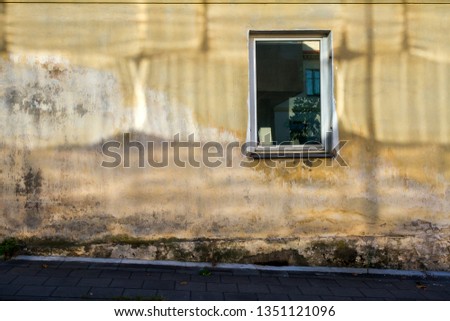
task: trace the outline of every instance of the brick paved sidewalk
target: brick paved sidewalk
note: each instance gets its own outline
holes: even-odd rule
[[[414,277],[340,273],[311,273],[275,270],[271,271],[263,271],[255,269],[227,268],[214,268],[162,266],[147,264],[98,263],[94,262],[13,260],[0,263],[0,300],[186,300],[353,300],[450,300],[450,277]]]

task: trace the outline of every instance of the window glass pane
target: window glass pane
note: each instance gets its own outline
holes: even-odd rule
[[[313,95],[314,93],[314,80],[313,75],[314,75],[312,70],[308,69],[306,71],[306,94],[309,95]]]
[[[314,94],[316,95],[320,95],[320,72],[317,70],[315,70],[314,73]]]
[[[309,143],[317,144],[321,143],[320,108],[320,41],[274,40],[257,40],[255,45],[256,55],[257,116],[258,138],[259,144],[265,146],[285,144],[294,145]]]

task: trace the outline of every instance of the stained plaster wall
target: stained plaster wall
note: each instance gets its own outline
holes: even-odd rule
[[[187,260],[194,261],[271,262],[282,264],[335,265],[450,270],[450,168],[450,138],[449,81],[450,77],[449,4],[405,4],[400,1],[372,4],[355,4],[350,1],[287,1],[280,3],[268,1],[196,1],[175,4],[168,1],[117,3],[51,3],[0,3],[0,238],[13,237],[24,241],[28,253]],[[107,169],[100,166],[105,157],[101,152],[102,143],[126,132],[135,133],[132,139],[172,140],[177,132],[184,136],[194,133],[197,141],[245,142],[248,110],[248,67],[247,34],[249,29],[328,29],[333,31],[335,94],[340,139],[347,142],[339,153],[349,166],[342,166],[336,161],[316,167],[290,161],[262,162],[248,169],[238,165],[245,158],[234,149],[232,167],[177,167],[172,162],[167,168],[138,168],[136,159],[130,168]]]

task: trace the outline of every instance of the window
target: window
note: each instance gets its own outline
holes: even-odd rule
[[[305,77],[306,95],[310,96],[317,95],[315,96],[320,96],[320,69],[306,69]]]
[[[260,157],[269,155],[277,157],[292,157],[308,155],[314,155],[318,157],[333,156],[333,147],[337,142],[337,123],[334,109],[333,88],[331,31],[249,31],[249,59],[250,63],[249,78],[250,89],[249,128],[249,134],[248,141],[253,143],[249,151],[252,156]]]

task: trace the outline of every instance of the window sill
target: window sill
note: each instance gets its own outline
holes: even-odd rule
[[[256,159],[268,159],[266,158],[275,159],[281,159],[304,158],[334,158],[336,155],[336,151],[334,150],[327,152],[323,147],[319,146],[312,146],[308,147],[299,148],[275,147],[256,147],[253,151],[249,151],[246,156]]]

